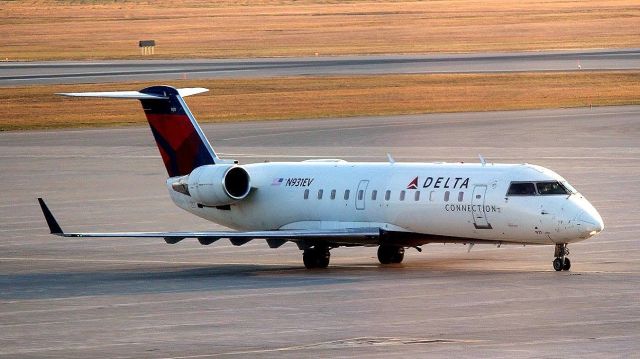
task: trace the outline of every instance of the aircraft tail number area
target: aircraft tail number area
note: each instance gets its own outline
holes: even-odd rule
[[[280,177],[275,177],[271,183],[271,186],[280,186],[282,185],[286,187],[310,187],[315,180],[315,178],[305,177],[292,177],[288,178]]]
[[[295,178],[287,178],[285,181],[285,186],[290,187],[309,187],[313,183],[315,179],[307,177],[305,178],[297,177],[293,177]]]

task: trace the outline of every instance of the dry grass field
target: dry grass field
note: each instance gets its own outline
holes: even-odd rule
[[[340,77],[305,77],[186,81],[174,82],[175,87],[208,87],[209,93],[191,97],[187,101],[197,118],[203,122],[311,118],[443,112],[476,111],[640,104],[640,71],[612,72],[586,72],[576,71],[563,73],[463,74],[437,74]],[[3,119],[0,125],[0,130],[138,124],[146,121],[138,102],[102,99],[79,99],[56,96],[53,92],[100,91],[141,89],[149,83],[120,83],[119,84],[36,86],[17,88],[0,88],[0,101],[3,105]]]
[[[158,42],[155,58],[299,56],[357,54],[495,51],[557,49],[640,47],[640,0],[525,1],[516,0],[470,1],[445,0],[439,1],[297,1],[279,0],[225,1],[197,0],[174,1],[58,0],[0,1],[0,59],[18,60],[91,59],[140,58],[137,40],[154,39]]]

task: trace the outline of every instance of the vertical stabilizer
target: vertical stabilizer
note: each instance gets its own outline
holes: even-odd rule
[[[201,166],[214,164],[219,160],[207,139],[183,99],[184,97],[208,91],[203,88],[190,88],[178,89],[168,86],[152,86],[139,91],[93,92],[69,93],[62,93],[61,95],[76,97],[96,97],[126,99],[138,99],[141,103],[169,176],[171,177],[187,175],[194,169]]]
[[[183,99],[179,91],[172,87],[166,86],[154,86],[143,89],[141,93],[154,96],[154,98],[141,98],[140,101],[168,173],[170,177],[186,175],[199,166],[215,164],[216,155],[201,129]]]

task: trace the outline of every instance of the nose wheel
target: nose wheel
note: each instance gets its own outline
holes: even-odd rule
[[[567,271],[571,268],[571,263],[567,255],[569,255],[569,251],[566,244],[556,244],[555,249],[555,258],[553,262],[553,266],[554,270],[559,271]]]

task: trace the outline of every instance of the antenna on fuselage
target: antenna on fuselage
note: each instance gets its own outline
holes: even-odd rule
[[[484,157],[480,154],[478,154],[478,156],[483,167],[484,166],[486,165],[486,161]]]
[[[390,164],[394,164],[396,162],[395,160],[390,153],[387,153],[387,157]]]

